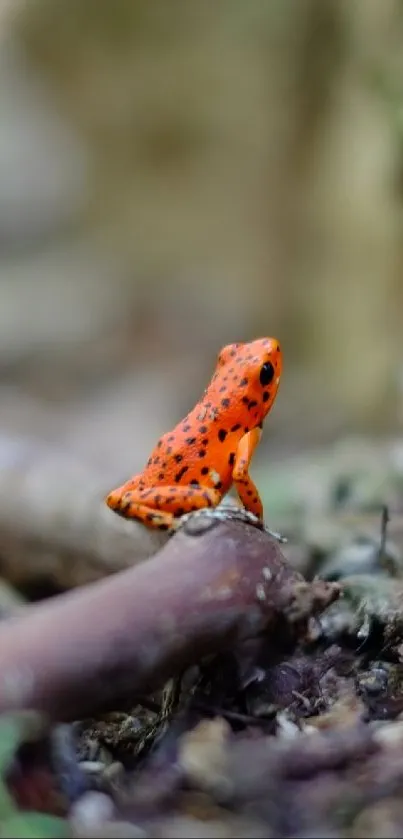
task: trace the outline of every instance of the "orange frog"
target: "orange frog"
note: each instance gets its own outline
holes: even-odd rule
[[[263,512],[261,499],[248,471],[254,451],[259,442],[264,419],[275,401],[282,370],[282,356],[279,344],[275,338],[261,338],[248,343],[235,343],[224,347],[220,352],[214,374],[201,399],[190,413],[171,431],[162,436],[152,452],[143,471],[109,494],[106,499],[108,506],[123,517],[137,519],[149,527],[166,530],[175,528],[178,519],[185,514],[206,507],[216,507],[233,484],[244,507],[262,520]]]

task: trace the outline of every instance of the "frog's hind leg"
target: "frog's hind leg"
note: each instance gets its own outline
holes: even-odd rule
[[[121,511],[122,499],[126,492],[137,492],[140,482],[140,475],[136,475],[122,485],[113,490],[106,496],[105,501],[108,507],[119,514]]]
[[[176,519],[187,513],[207,507],[216,507],[221,499],[221,495],[217,490],[207,487],[191,485],[186,486],[182,485],[176,486],[162,485],[146,489],[128,489],[117,498],[113,508],[117,513],[126,518],[139,520],[147,526],[166,530],[174,527]]]
[[[129,519],[136,520],[144,524],[148,527],[163,530],[169,530],[173,529],[175,520],[173,514],[165,511],[159,511],[138,502],[132,500],[126,504],[122,504],[119,508],[115,508],[115,512],[124,518]]]

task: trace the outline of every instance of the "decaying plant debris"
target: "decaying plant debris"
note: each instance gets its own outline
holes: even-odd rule
[[[181,529],[145,562],[35,605],[8,602],[0,630],[0,762],[13,812],[7,816],[6,825],[15,830],[13,819],[26,812],[26,823],[46,812],[52,821],[35,823],[40,835],[164,837],[195,836],[226,837],[328,837],[399,836],[403,831],[403,562],[400,490],[398,486],[387,510],[374,506],[370,528],[367,510],[351,503],[336,541],[333,525],[341,516],[339,499],[326,513],[333,535],[321,543],[292,539],[284,546],[237,514],[199,514],[188,519]],[[9,743],[2,758],[1,743]]]

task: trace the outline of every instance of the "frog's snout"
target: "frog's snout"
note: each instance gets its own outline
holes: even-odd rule
[[[276,372],[276,377],[279,381],[282,371],[282,352],[281,347],[279,341],[275,338],[270,338],[268,344],[268,351]]]

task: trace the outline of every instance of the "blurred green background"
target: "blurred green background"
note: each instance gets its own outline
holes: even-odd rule
[[[196,401],[210,376],[219,348],[227,342],[274,334],[284,350],[284,378],[263,439],[271,457],[325,443],[350,433],[399,434],[403,416],[403,5],[402,0],[153,0],[1,0],[0,13],[0,431],[32,435],[53,442],[123,478],[142,465],[157,436],[177,421]]]

